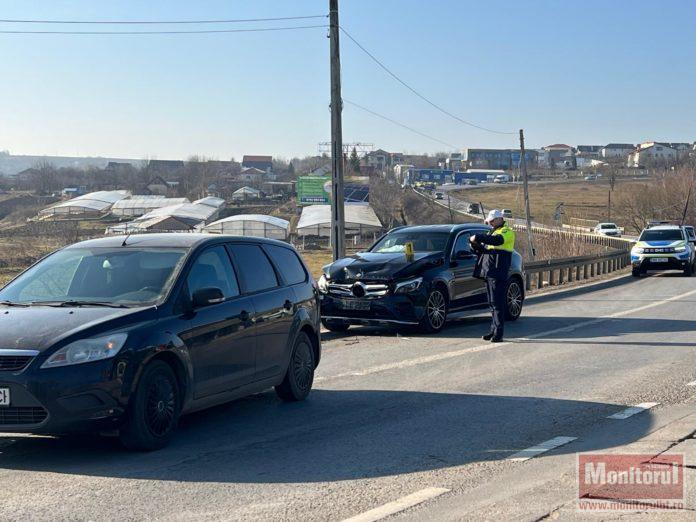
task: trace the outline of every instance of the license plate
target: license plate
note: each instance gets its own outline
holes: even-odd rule
[[[357,310],[364,311],[370,309],[370,302],[365,300],[348,300],[342,299],[338,301],[341,308],[347,310]]]
[[[0,388],[0,406],[10,406],[10,389],[8,388]]]
[[[651,262],[656,263],[666,263],[670,260],[667,258],[651,258]]]

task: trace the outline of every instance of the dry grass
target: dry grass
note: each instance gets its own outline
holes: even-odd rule
[[[562,201],[565,206],[565,221],[572,217],[602,221],[607,219],[608,194],[610,189],[608,180],[590,182],[576,181],[530,184],[530,203],[532,220],[553,225],[555,208]],[[521,185],[486,185],[458,191],[456,196],[466,201],[482,202],[485,208],[507,208],[512,210],[514,216],[519,217],[524,216],[524,206],[523,189]],[[615,203],[626,188],[646,183],[632,180],[617,180],[612,197]],[[613,211],[611,220],[620,221]],[[620,227],[625,223],[618,222]]]

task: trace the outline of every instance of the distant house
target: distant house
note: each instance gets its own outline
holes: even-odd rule
[[[588,158],[597,158],[601,156],[601,151],[603,147],[600,145],[579,145],[576,147],[577,155]]]
[[[150,160],[147,164],[147,168],[150,173],[155,173],[168,175],[172,174],[177,173],[183,169],[185,165],[183,161],[179,160]]]
[[[156,176],[150,180],[146,187],[149,194],[153,195],[170,196],[174,194],[178,190],[179,182],[177,181],[168,181],[160,176]]]
[[[601,157],[606,159],[619,158],[625,158],[635,149],[635,145],[631,144],[619,143],[611,143],[604,146],[601,150]]]
[[[132,163],[124,162],[109,161],[105,167],[105,171],[110,172],[116,173],[120,173],[131,170],[133,167]]]
[[[675,163],[679,159],[679,154],[677,150],[671,147],[669,143],[651,142],[646,142],[638,145],[635,150],[630,153],[628,157],[627,166],[635,168],[639,168],[657,164],[660,165],[667,165]]]
[[[272,171],[273,167],[272,156],[252,155],[243,155],[242,168],[254,168],[266,172]]]
[[[542,148],[546,151],[546,161],[548,166],[552,168],[556,167],[560,167],[568,169],[576,168],[575,155],[575,149],[569,145],[563,144],[553,144]]]
[[[366,154],[364,158],[364,163],[368,166],[372,167],[376,170],[381,172],[386,170],[396,164],[404,162],[404,155],[401,153],[391,153],[379,148],[378,150],[372,151]]]
[[[670,147],[677,151],[678,157],[680,159],[688,155],[691,148],[691,143],[683,143],[677,142],[675,143],[667,143]]]
[[[253,167],[245,168],[243,167],[237,179],[244,182],[248,184],[257,185],[263,181],[266,171]]]

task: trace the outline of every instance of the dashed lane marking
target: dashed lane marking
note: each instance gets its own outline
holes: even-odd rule
[[[507,460],[518,462],[521,461],[525,461],[541,454],[569,443],[577,439],[576,437],[559,436],[531,447],[518,452],[508,457]]]
[[[449,489],[431,487],[419,491],[394,501],[344,520],[344,522],[372,522],[380,520],[442,495],[450,491]]]
[[[647,402],[645,403],[641,403],[623,410],[607,417],[607,418],[611,419],[615,419],[622,420],[643,412],[648,410],[660,404],[656,402]]]

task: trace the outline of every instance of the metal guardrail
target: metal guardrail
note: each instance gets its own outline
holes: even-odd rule
[[[630,265],[630,251],[635,242],[632,238],[606,236],[575,230],[567,230],[536,224],[531,227],[534,233],[554,237],[580,239],[585,242],[603,246],[614,249],[614,251],[592,255],[529,262],[524,264],[525,276],[525,286],[527,290],[540,289],[549,286],[556,286],[569,282],[589,280],[599,276],[623,269]],[[443,207],[448,208],[446,205],[414,189],[416,193],[430,200]],[[526,231],[526,225],[512,220],[513,228]],[[480,216],[472,215],[453,208],[451,210],[465,216],[481,220]]]
[[[586,280],[617,271],[629,266],[631,262],[630,251],[622,250],[603,254],[530,262],[524,264],[525,278],[525,286],[527,290],[540,289],[549,286],[556,286],[569,282]]]

